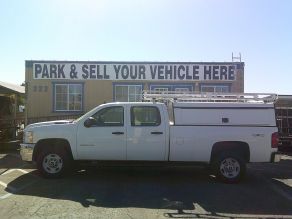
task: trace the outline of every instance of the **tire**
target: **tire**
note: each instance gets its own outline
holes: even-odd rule
[[[70,160],[68,155],[65,150],[59,149],[61,150],[48,149],[46,150],[41,151],[37,158],[37,167],[39,172],[43,177],[48,178],[59,178],[64,175],[70,165]]]
[[[239,155],[235,153],[229,152],[226,153],[220,153],[214,160],[213,165],[212,163],[213,170],[217,178],[222,181],[226,183],[237,183],[241,181],[244,177],[246,172],[246,163],[243,158]]]

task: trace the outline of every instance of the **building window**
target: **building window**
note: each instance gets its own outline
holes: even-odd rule
[[[162,87],[158,87],[153,89],[155,90],[153,91],[162,92],[169,91],[169,88],[165,87],[164,88]]]
[[[54,110],[57,111],[82,111],[82,107],[83,89],[83,85],[81,84],[55,84],[54,89],[55,93],[54,98],[55,105]]]
[[[188,92],[191,90],[188,88],[175,88],[175,91],[178,92]]]
[[[191,84],[150,84],[150,90],[162,92],[165,91],[171,91],[186,92],[193,91],[193,85]]]
[[[115,90],[114,97],[115,101],[124,102],[141,102],[142,100],[142,85],[115,85]]]
[[[230,90],[229,86],[225,85],[201,85],[201,92],[204,93],[226,93],[230,92]]]

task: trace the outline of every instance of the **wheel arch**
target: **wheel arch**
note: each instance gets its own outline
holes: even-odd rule
[[[243,158],[245,162],[249,162],[250,160],[250,149],[248,143],[240,141],[220,141],[222,142],[217,142],[212,146],[212,150],[210,159],[210,163],[212,163],[216,157],[218,155],[222,152],[231,152],[235,153],[239,155]]]
[[[36,162],[38,154],[44,149],[47,148],[59,149],[63,150],[68,154],[71,159],[73,159],[73,156],[69,141],[67,139],[57,138],[51,138],[47,139],[42,139],[37,142],[33,152],[32,160]]]

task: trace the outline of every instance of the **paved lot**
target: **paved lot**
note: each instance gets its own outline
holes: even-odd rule
[[[22,162],[17,154],[0,154],[0,212],[1,218],[292,218],[292,162],[291,157],[284,157],[279,164],[257,164],[249,165],[247,178],[240,184],[229,185],[216,182],[214,178],[206,174],[202,168],[137,168],[129,167],[117,168],[109,167],[80,169],[64,179],[48,180],[39,177],[33,166]]]

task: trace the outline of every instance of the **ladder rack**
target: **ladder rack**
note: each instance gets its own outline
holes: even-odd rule
[[[278,96],[277,94],[265,93],[203,93],[189,92],[181,91],[183,92],[173,91],[150,91],[144,90],[142,93],[142,102],[169,102],[167,101],[175,102],[229,102],[252,103],[273,103],[277,100]]]

